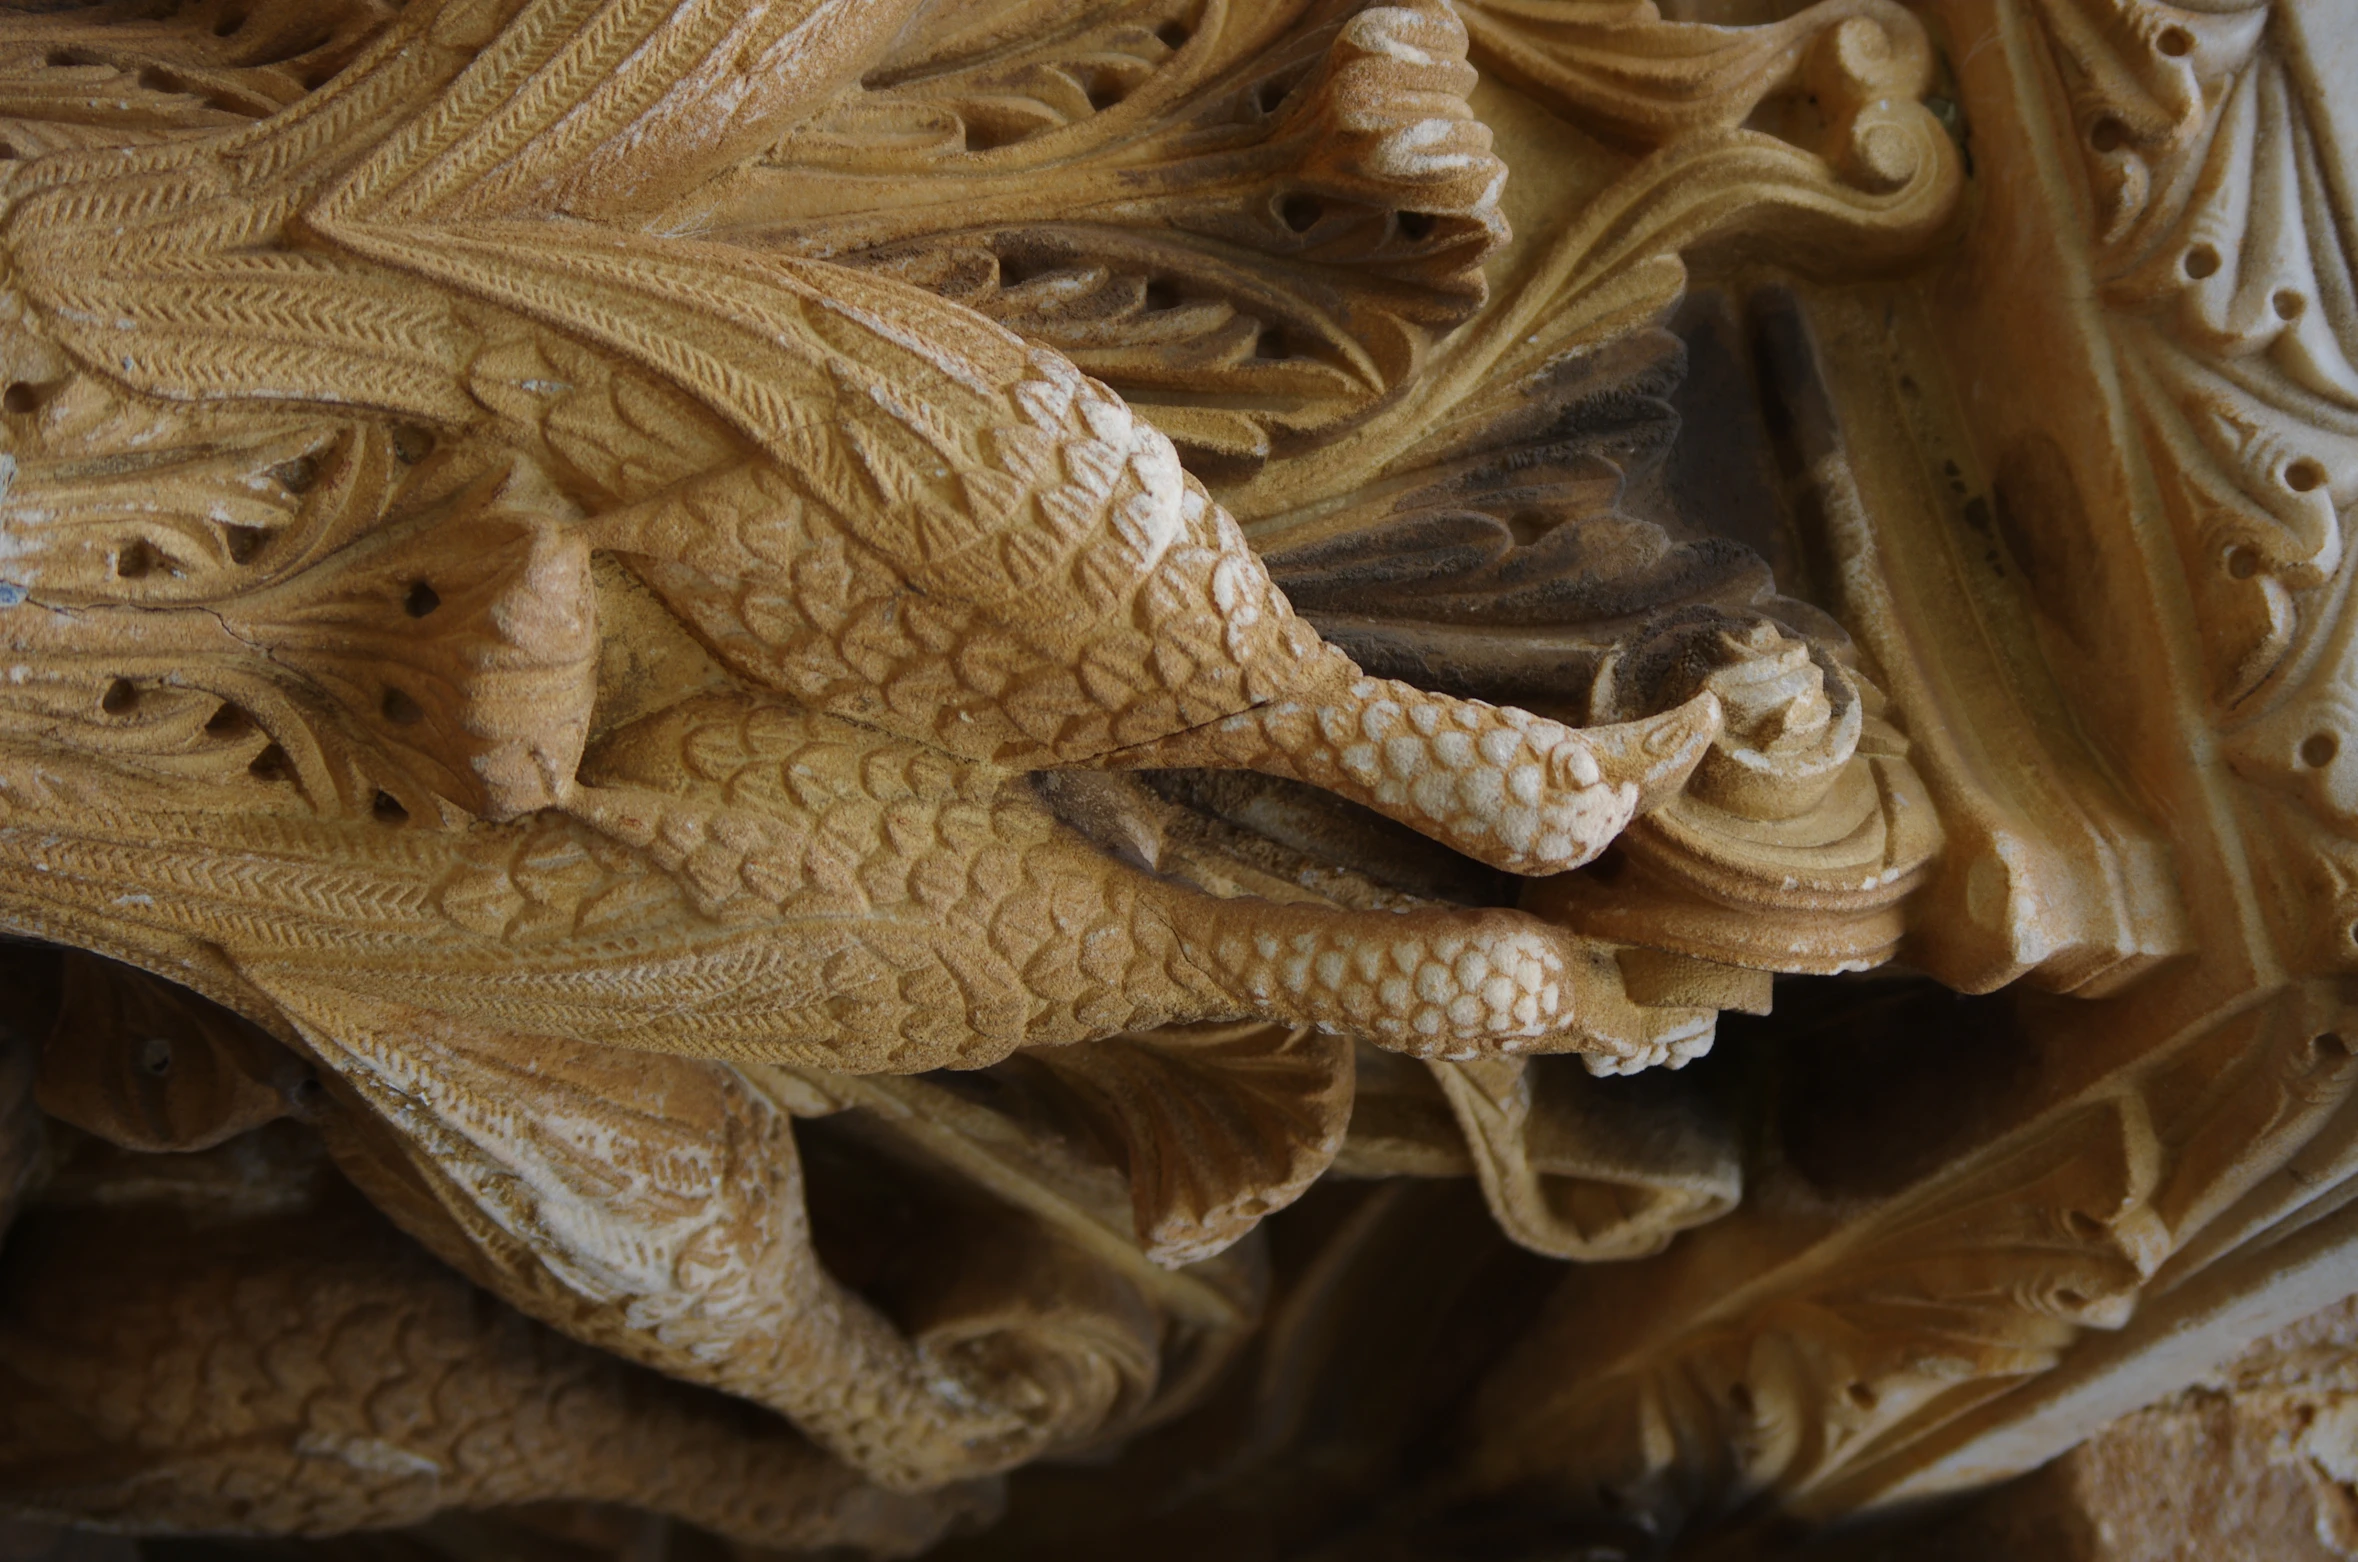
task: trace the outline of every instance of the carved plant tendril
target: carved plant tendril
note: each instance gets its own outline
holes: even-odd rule
[[[2037,947],[2026,901],[2128,890],[2057,877],[1999,807],[2085,760],[2042,798],[2169,858],[2139,812],[2226,813],[2141,769],[2150,752],[2052,691],[2003,568],[2037,542],[2130,579],[2056,447],[1998,453],[1997,505],[1927,520],[1952,419],[1924,323],[1977,213],[1951,0],[1754,5],[1607,0],[115,0],[0,17],[0,1520],[268,1538],[399,1527],[488,1556],[912,1555],[1002,1519],[1014,1554],[1128,1555],[1121,1527],[1270,1512],[1269,1542],[1344,1561],[1438,1532],[1436,1555],[1514,1553],[1514,1505],[1670,1540],[1762,1500],[1836,1514],[1882,1490],[1889,1450],[1961,1427],[1994,1379],[2037,1376],[2272,1220],[2280,1183],[2336,1187],[2352,1062],[2318,990],[2217,984],[2201,949],[2116,1033],[2066,1035],[1961,1106],[1965,1148],[1941,1176],[1846,1171],[1845,1104],[1773,1013],[1901,960],[1950,981],[2134,975],[2159,948]],[[2093,291],[2184,555],[2217,564],[2191,595],[2244,637],[2211,665],[2220,737],[2246,775],[2346,823],[2340,517],[2357,414],[2332,160],[2266,19],[2212,0],[2163,47],[2131,0],[2021,0],[2057,43],[2097,216]],[[1060,1481],[1119,1514],[1040,1539]]]

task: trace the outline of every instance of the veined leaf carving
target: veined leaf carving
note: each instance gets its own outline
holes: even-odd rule
[[[2037,8],[2067,91],[2097,221],[2089,241],[2129,408],[2152,451],[2156,479],[2198,613],[2210,693],[2231,763],[2258,788],[2255,806],[2290,858],[2288,870],[2333,908],[2281,931],[2313,967],[2345,966],[2353,956],[2352,836],[2358,835],[2358,689],[2352,689],[2346,510],[2358,497],[2358,323],[2347,180],[2299,41],[2303,24],[2260,0],[2188,8],[2137,0],[2048,0]]]
[[[1550,112],[1619,140],[1630,157],[1609,179],[1521,240],[1527,254],[1514,288],[1449,337],[1406,393],[1368,416],[1349,441],[1323,446],[1222,491],[1256,537],[1420,463],[1434,431],[1515,405],[1501,390],[1546,375],[1557,361],[1659,324],[1684,293],[1687,252],[1740,242],[1813,274],[1846,275],[1920,252],[1949,222],[1964,183],[1959,149],[1926,102],[1936,61],[1922,24],[1895,3],[1827,0],[1769,28],[1701,27],[1664,22],[1653,4],[1589,4],[1582,0],[1467,1],[1472,61],[1514,79]],[[1778,60],[1749,121],[1732,125],[1712,101],[1710,57],[1721,51]],[[1654,95],[1669,107],[1641,134],[1619,134],[1614,115]],[[1634,84],[1629,101],[1597,96],[1596,69]],[[1681,83],[1696,90],[1702,111],[1680,98]]]
[[[885,270],[962,302],[1057,350],[1122,393],[1209,473],[1248,473],[1270,454],[1330,439],[1412,377],[1432,342],[1482,302],[1481,260],[1507,236],[1496,202],[1503,170],[1463,98],[1474,82],[1458,17],[1438,0],[1370,7],[1357,0],[1293,0],[1281,5],[1138,0],[1062,18],[1027,34],[969,23],[954,9],[912,29],[885,63],[789,134],[758,167],[693,198],[696,223],[733,239]]]
[[[587,732],[596,648],[586,548],[549,526],[546,491],[511,469],[470,475],[448,461],[411,474],[397,449],[403,436],[377,427],[280,426],[231,448],[139,459],[19,459],[0,519],[23,533],[7,563],[19,587],[74,609],[75,645],[52,644],[41,628],[58,620],[18,617],[17,648],[47,652],[41,681],[19,681],[0,696],[26,719],[69,725],[103,748],[190,778],[294,781],[317,808],[382,808],[429,817],[443,801],[474,814],[509,815],[546,802],[569,779]]]
[[[2264,7],[2243,6],[2177,23],[2151,7],[2127,6],[2097,29],[2080,6],[2047,10],[2059,51],[2070,64],[2101,214],[2096,250],[2108,304],[2130,318],[2122,327],[2138,408],[2166,458],[2167,497],[2187,548],[2189,574],[2209,613],[2215,695],[2230,709],[2281,674],[2303,630],[2301,598],[2340,573],[2344,553],[2339,509],[2358,494],[2358,317],[2350,301],[2350,263],[2325,160],[2280,50],[2267,38]]]
[[[137,4],[108,3],[34,15],[19,12],[0,19],[0,135],[17,159],[71,147],[135,145],[240,125],[282,110],[331,79],[399,10],[378,0],[335,0],[318,5],[294,0],[204,0],[164,18]]]
[[[1254,1307],[1251,1225],[1319,1175],[1344,1136],[1359,1038],[1452,1067],[1572,1048],[1601,1073],[1685,1061],[1708,1046],[1720,997],[1757,988],[1721,947],[1648,965],[1575,921],[1248,852],[1106,771],[1249,771],[1343,795],[1503,876],[1574,869],[1689,786],[1737,814],[1883,795],[1858,753],[1869,702],[1754,559],[1643,513],[1663,435],[1653,318],[1686,247],[1762,219],[1891,254],[1936,228],[1953,190],[1951,147],[1925,120],[1923,39],[1896,12],[1835,10],[1775,35],[1849,117],[1746,131],[1711,118],[1649,152],[1551,244],[1529,301],[1486,313],[1480,265],[1505,234],[1463,26],[1442,2],[982,8],[806,0],[418,0],[280,111],[143,107],[157,144],[73,136],[5,173],[12,295],[4,644],[45,670],[6,694],[8,753],[64,756],[0,773],[0,897],[11,922],[208,974],[324,1067],[335,1102],[318,1110],[350,1176],[446,1259],[575,1338],[777,1411],[884,1484],[910,1489],[1124,1436],[1201,1394]],[[1511,1065],[1465,1117],[1498,1212],[1549,1251],[1622,1257],[1725,1208],[1733,1174],[1717,1141],[1639,1166]],[[1405,555],[1429,589],[1373,590],[1369,657],[1456,646],[1465,688],[1371,673],[1294,611],[1230,513],[1182,465],[1156,418],[1238,481],[1268,452],[1308,452],[1324,492],[1257,512],[1305,592]],[[934,1275],[879,1259],[879,1302],[821,1262],[804,1172],[839,1133],[968,1204],[962,1262]],[[1060,1159],[929,1072],[992,1065],[1054,1081],[1100,1153]],[[604,642],[649,624],[696,674],[649,691]],[[1555,634],[1546,669],[1483,663],[1467,633],[1487,622]],[[1657,669],[1699,645],[1710,668],[1687,689]]]
[[[1451,1109],[1494,1217],[1516,1243],[1550,1257],[1591,1262],[1640,1258],[1662,1251],[1679,1232],[1714,1221],[1737,1207],[1742,1179],[1735,1146],[1727,1133],[1690,1099],[1642,1104],[1603,1098],[1582,1073],[1516,1061],[1429,1064]]]
[[[1352,1045],[1341,1036],[1257,1024],[1164,1029],[1111,1038],[1085,1047],[1035,1051],[1028,1055],[1062,1078],[1104,1115],[1125,1147],[1138,1236],[1150,1256],[1163,1263],[1188,1263],[1225,1249],[1264,1217],[1291,1202],[1326,1170],[1341,1145],[1352,1107]]]
[[[1596,722],[1674,706],[1709,687],[1727,715],[1725,730],[1682,794],[1625,834],[1603,864],[1530,886],[1523,903],[1593,935],[1751,969],[1855,970],[1891,958],[1906,928],[1903,905],[1939,849],[1939,825],[1881,694],[1859,669],[1845,633],[1814,606],[1779,594],[1766,563],[1748,547],[1681,519],[1665,499],[1659,469],[1679,424],[1666,399],[1685,368],[1679,340],[1658,329],[1554,360],[1522,381],[1482,388],[1382,478],[1347,498],[1264,518],[1255,532],[1291,602],[1364,665],[1416,682]]]
[[[1483,1446],[1461,1473],[1472,1490],[1546,1492],[1578,1511],[1616,1511],[1663,1542],[1764,1496],[1800,1513],[1845,1507],[1845,1483],[1872,1485],[1879,1460],[1901,1460],[2029,1377],[2053,1369],[2083,1332],[2121,1329],[2140,1305],[2331,1192],[2320,1167],[2346,1165],[2353,1145],[2349,1105],[2358,1074],[2339,1030],[2346,1015],[2329,986],[2297,987],[2221,1020],[2097,1098],[2061,1104],[2034,1127],[1975,1150],[1968,1164],[1875,1205],[1871,1218],[1802,1229],[1740,1299],[1725,1298],[1711,1241],[1725,1226],[1693,1236],[1642,1277],[1598,1269],[1562,1291],[1547,1323],[1492,1374],[1482,1402]],[[1601,1375],[1538,1365],[1585,1336],[1615,1341]],[[1634,1305],[1666,1322],[1621,1328]]]
[[[1731,131],[1756,118],[1767,101],[1832,85],[1845,73],[1864,75],[1893,50],[1888,29],[1905,24],[1892,0],[1822,0],[1778,21],[1745,27],[1665,20],[1656,0],[1471,0],[1465,8],[1467,25],[1484,60],[1514,79],[1544,93],[1578,122],[1637,149],[1651,149],[1685,133]],[[1816,105],[1831,126],[1869,106],[1850,94]],[[1838,64],[1811,56],[1828,47],[1847,57]]]
[[[1449,420],[1383,478],[1339,501],[1261,519],[1254,532],[1289,600],[1367,667],[1477,696],[1584,713],[1588,694],[1609,655],[1656,624],[1698,610],[1708,617],[1777,612],[1819,633],[1840,631],[1808,605],[1776,597],[1767,565],[1743,545],[1667,521],[1657,490],[1661,461],[1680,429],[1666,398],[1684,370],[1683,347],[1657,328],[1550,363],[1524,380],[1490,388],[1451,408]]]

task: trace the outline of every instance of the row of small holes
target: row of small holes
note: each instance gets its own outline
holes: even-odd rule
[[[282,746],[274,742],[267,744],[248,765],[249,773],[259,780],[274,782],[290,778],[291,766]],[[408,692],[388,686],[380,703],[383,716],[398,725],[411,725],[423,719],[424,711]],[[205,730],[210,737],[225,738],[241,734],[251,722],[244,711],[224,702],[208,720]],[[111,715],[125,715],[137,707],[138,689],[129,679],[114,679],[101,696],[101,708]],[[412,618],[425,618],[440,606],[440,596],[428,582],[414,582],[403,600],[404,611]],[[405,823],[409,816],[406,807],[388,791],[379,790],[372,803],[372,817],[389,824]]]
[[[249,773],[257,779],[268,783],[292,779],[292,767],[282,747],[273,741],[259,753],[249,765]],[[401,825],[409,819],[409,813],[405,806],[388,791],[380,790],[374,796],[371,806],[372,817],[381,823]]]
[[[414,725],[423,719],[425,712],[415,699],[404,690],[390,686],[385,690],[380,707],[385,718],[396,725]],[[421,619],[435,612],[441,604],[440,596],[430,583],[421,580],[413,583],[403,597],[404,613],[413,619]],[[380,790],[372,803],[372,816],[381,823],[397,825],[408,822],[409,814],[405,806],[389,792]]]
[[[2220,254],[2208,243],[2191,246],[2182,258],[2182,270],[2188,278],[2199,281],[2207,279],[2217,274],[2222,264]],[[2296,289],[2284,288],[2275,292],[2271,300],[2272,311],[2282,320],[2289,322],[2299,318],[2306,311],[2307,301]]]
[[[415,698],[402,689],[388,686],[383,695],[380,708],[385,718],[396,725],[413,725],[422,720],[425,713]],[[419,580],[410,586],[403,599],[403,612],[412,619],[422,619],[437,610],[442,602],[437,591],[427,581]],[[379,794],[378,817],[385,817],[383,805],[390,800],[388,794]]]

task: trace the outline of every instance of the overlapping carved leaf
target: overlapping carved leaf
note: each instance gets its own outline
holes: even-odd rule
[[[1355,0],[1298,0],[1279,6],[1135,0],[1055,18],[1033,32],[945,12],[901,41],[893,57],[783,140],[766,162],[692,198],[680,215],[736,239],[884,269],[969,305],[1060,351],[1122,392],[1212,471],[1247,472],[1273,451],[1323,439],[1400,389],[1434,340],[1482,302],[1481,260],[1507,236],[1496,202],[1503,170],[1463,99],[1473,82],[1457,17],[1437,0],[1371,8]]]

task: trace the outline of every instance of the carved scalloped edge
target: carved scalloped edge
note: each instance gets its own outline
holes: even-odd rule
[[[2093,212],[2089,246],[2125,396],[2143,437],[2198,617],[2215,723],[2227,761],[2254,791],[2246,806],[2272,857],[2273,906],[2329,905],[2329,912],[2277,915],[2277,937],[2303,970],[2358,967],[2358,901],[2345,866],[2358,839],[2358,695],[2347,527],[2358,492],[2358,257],[2347,216],[2352,186],[2344,136],[2323,120],[2325,85],[2310,54],[2309,19],[2269,0],[2186,6],[2155,0],[2039,0],[2033,7],[2061,77]]]
[[[2137,1316],[2142,1299],[2311,1218],[2357,1133],[2358,1062],[2343,1037],[2352,1018],[2326,987],[2291,988],[2198,1027],[2130,1072],[2021,1124],[1940,1177],[1843,1219],[1830,1212],[1787,1229],[1767,1263],[1714,1250],[1762,1240],[1732,1224],[1705,1229],[1650,1267],[1591,1275],[1490,1379],[1479,1422],[1485,1430],[1452,1498],[1530,1488],[1570,1494],[1574,1506],[1611,1512],[1665,1541],[1771,1494],[1784,1510],[1833,1516],[1927,1484],[1916,1473],[1934,1451],[1969,1445],[1972,1417],[2024,1379],[2053,1370],[2088,1331],[2120,1331]],[[1569,1349],[1592,1364],[1578,1375],[1539,1365]],[[1748,1276],[1740,1287],[1725,1284],[1731,1260]],[[1976,1480],[1966,1459],[1955,1479]]]

